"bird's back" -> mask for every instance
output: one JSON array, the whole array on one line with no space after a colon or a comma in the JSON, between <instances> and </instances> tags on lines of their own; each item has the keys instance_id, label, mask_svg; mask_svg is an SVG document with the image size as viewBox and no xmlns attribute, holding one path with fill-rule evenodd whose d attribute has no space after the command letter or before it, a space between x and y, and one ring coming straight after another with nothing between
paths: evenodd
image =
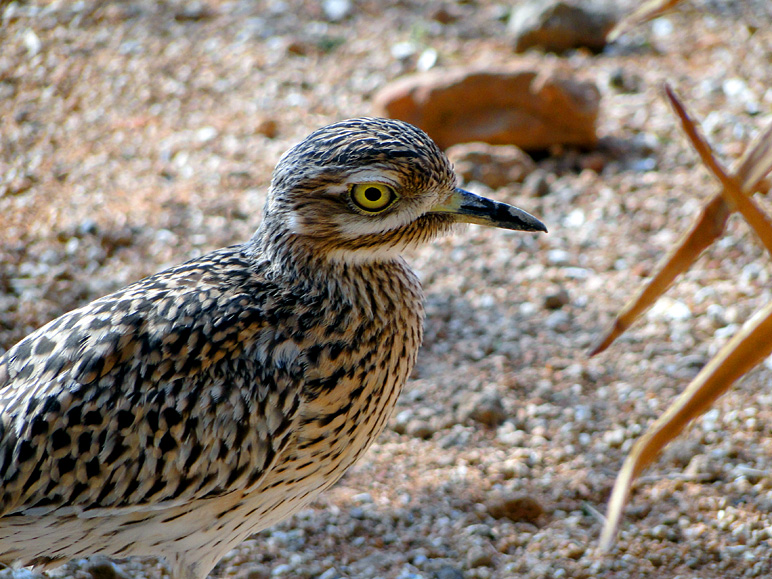
<instances>
[{"instance_id":1,"label":"bird's back","mask_svg":"<svg viewBox=\"0 0 772 579\"><path fill-rule=\"evenodd\" d=\"M58 318L23 340L0 358L0 514L0 557L5 562L48 564L96 552L117 556L160 554L173 560L179 577L203 578L219 557L248 535L292 513L333 482L360 456L381 430L411 369L421 340L422 305L419 284L402 260L358 266L326 264L336 271L318 271L300 280L278 274L269 263L245 254L245 246L233 246L158 274Z\"/></svg>"}]
</instances>

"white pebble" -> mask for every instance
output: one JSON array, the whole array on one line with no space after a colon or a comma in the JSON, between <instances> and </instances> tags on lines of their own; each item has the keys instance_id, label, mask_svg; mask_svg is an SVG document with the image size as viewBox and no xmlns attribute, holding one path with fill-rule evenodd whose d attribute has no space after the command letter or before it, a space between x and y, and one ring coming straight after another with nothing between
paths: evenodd
<instances>
[{"instance_id":1,"label":"white pebble","mask_svg":"<svg viewBox=\"0 0 772 579\"><path fill-rule=\"evenodd\" d=\"M562 273L569 279L584 280L590 277L592 272L588 269L579 267L567 267L562 269Z\"/></svg>"},{"instance_id":2,"label":"white pebble","mask_svg":"<svg viewBox=\"0 0 772 579\"><path fill-rule=\"evenodd\" d=\"M212 140L217 136L218 132L214 127L210 126L206 126L198 129L195 134L195 137L198 142L203 143L208 142Z\"/></svg>"},{"instance_id":3,"label":"white pebble","mask_svg":"<svg viewBox=\"0 0 772 579\"><path fill-rule=\"evenodd\" d=\"M706 309L706 314L709 320L717 327L722 327L726 325L725 311L724 307L718 304L709 304Z\"/></svg>"},{"instance_id":4,"label":"white pebble","mask_svg":"<svg viewBox=\"0 0 772 579\"><path fill-rule=\"evenodd\" d=\"M617 428L617 429L605 432L603 436L603 440L608 446L613 447L619 447L624 441L626 437L625 429L621 428Z\"/></svg>"},{"instance_id":5,"label":"white pebble","mask_svg":"<svg viewBox=\"0 0 772 579\"><path fill-rule=\"evenodd\" d=\"M735 335L740 328L740 324L728 324L725 326L717 329L714 333L714 337L718 339L725 339Z\"/></svg>"},{"instance_id":6,"label":"white pebble","mask_svg":"<svg viewBox=\"0 0 772 579\"><path fill-rule=\"evenodd\" d=\"M554 249L547 252L547 259L550 264L559 265L563 265L568 263L570 258L570 254L566 251L561 249Z\"/></svg>"},{"instance_id":7,"label":"white pebble","mask_svg":"<svg viewBox=\"0 0 772 579\"><path fill-rule=\"evenodd\" d=\"M416 53L416 46L411 42L398 42L391 47L391 54L395 59L400 60L404 60L412 56Z\"/></svg>"},{"instance_id":8,"label":"white pebble","mask_svg":"<svg viewBox=\"0 0 772 579\"><path fill-rule=\"evenodd\" d=\"M652 24L652 32L654 36L660 38L664 38L669 36L674 32L674 27L671 21L667 18L659 18L654 20Z\"/></svg>"},{"instance_id":9,"label":"white pebble","mask_svg":"<svg viewBox=\"0 0 772 579\"><path fill-rule=\"evenodd\" d=\"M42 47L42 43L39 38L36 34L32 29L27 29L23 35L23 42L27 51L29 57L33 57L37 55L40 51Z\"/></svg>"},{"instance_id":10,"label":"white pebble","mask_svg":"<svg viewBox=\"0 0 772 579\"><path fill-rule=\"evenodd\" d=\"M289 574L292 570L292 566L288 564L280 564L274 568L271 572L271 576L279 576Z\"/></svg>"},{"instance_id":11,"label":"white pebble","mask_svg":"<svg viewBox=\"0 0 772 579\"><path fill-rule=\"evenodd\" d=\"M432 48L428 48L422 52L416 64L416 69L420 72L425 72L429 70L435 66L438 60L438 52Z\"/></svg>"},{"instance_id":12,"label":"white pebble","mask_svg":"<svg viewBox=\"0 0 772 579\"><path fill-rule=\"evenodd\" d=\"M335 22L342 20L350 13L352 6L350 0L325 0L322 6L326 16L330 21Z\"/></svg>"},{"instance_id":13,"label":"white pebble","mask_svg":"<svg viewBox=\"0 0 772 579\"><path fill-rule=\"evenodd\" d=\"M318 579L334 579L340 576L340 575L335 567L331 567L319 576Z\"/></svg>"},{"instance_id":14,"label":"white pebble","mask_svg":"<svg viewBox=\"0 0 772 579\"><path fill-rule=\"evenodd\" d=\"M692 318L692 312L686 304L680 301L665 297L659 299L649 311L647 317L656 320L658 319L663 320L684 321Z\"/></svg>"},{"instance_id":15,"label":"white pebble","mask_svg":"<svg viewBox=\"0 0 772 579\"><path fill-rule=\"evenodd\" d=\"M571 211L568 215L563 221L563 225L568 228L579 228L585 224L586 220L585 214L583 210L578 208Z\"/></svg>"}]
</instances>

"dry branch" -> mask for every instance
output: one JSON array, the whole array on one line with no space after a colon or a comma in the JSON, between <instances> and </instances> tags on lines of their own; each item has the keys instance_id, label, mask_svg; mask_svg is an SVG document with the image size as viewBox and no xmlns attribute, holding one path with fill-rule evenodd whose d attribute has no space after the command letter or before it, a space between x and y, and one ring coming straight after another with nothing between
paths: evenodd
<instances>
[{"instance_id":1,"label":"dry branch","mask_svg":"<svg viewBox=\"0 0 772 579\"><path fill-rule=\"evenodd\" d=\"M651 0L642 4L642 6L619 22L609 33L607 37L609 42L613 42L622 35L638 25L658 17L678 4L682 0Z\"/></svg>"},{"instance_id":2,"label":"dry branch","mask_svg":"<svg viewBox=\"0 0 772 579\"><path fill-rule=\"evenodd\" d=\"M723 191L710 198L691 228L679 238L674 248L666 255L653 278L623 308L607 331L588 354L593 356L605 350L643 313L654 304L680 274L687 270L698 258L701 253L723 234L727 219L734 208L726 202ZM745 194L755 191L766 193L770 186L763 178L772 168L772 122L753 142L736 166L733 178L728 177L708 151L708 156L715 166L710 171L723 175L725 179L718 177L721 184L732 183L731 187L738 188ZM677 102L685 116L680 118L684 128L693 123L670 88L666 87L666 93L678 112ZM757 226L763 230L761 223L769 223L768 219L746 195L740 195L743 199L747 199L761 215L757 220ZM769 240L760 235L758 229L754 227L770 253ZM694 137L707 148L705 143L693 129ZM745 208L752 214L754 209Z\"/></svg>"},{"instance_id":3,"label":"dry branch","mask_svg":"<svg viewBox=\"0 0 772 579\"><path fill-rule=\"evenodd\" d=\"M762 132L739 162L733 175L729 175L715 158L708 144L700 134L697 126L670 87L666 87L666 93L687 135L703 162L720 182L723 190L707 202L695 224L679 241L651 282L627 305L617 318L612 328L592 353L601 352L663 293L678 274L687 269L697 258L722 232L730 211L736 210L742 213L772 257L772 222L750 197L758 189L766 193L769 184L762 180L772 167L772 124ZM636 443L626 459L614 485L600 542L601 551L608 551L613 543L633 481L657 456L664 446L679 434L689 422L706 411L734 382L772 353L772 302L755 316L729 341Z\"/></svg>"}]
</instances>

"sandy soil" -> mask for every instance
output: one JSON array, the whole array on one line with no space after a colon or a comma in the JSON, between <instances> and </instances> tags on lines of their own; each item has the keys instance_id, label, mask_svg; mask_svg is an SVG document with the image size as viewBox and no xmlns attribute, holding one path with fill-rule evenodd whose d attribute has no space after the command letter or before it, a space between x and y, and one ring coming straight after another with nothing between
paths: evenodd
<instances>
[{"instance_id":1,"label":"sandy soil","mask_svg":"<svg viewBox=\"0 0 772 579\"><path fill-rule=\"evenodd\" d=\"M749 316L771 299L769 261L745 223L732 217L726 234L617 345L593 360L586 350L716 188L679 133L659 89L669 80L703 122L707 134L727 164L739 156L754 134L769 121L772 98L772 14L765 1L751 2L688 2L680 11L631 33L599 56L577 51L563 58L579 77L595 80L604 96L596 151L557 150L536 159L549 189L544 196L529 195L516 185L493 191L472 183L469 187L529 210L549 224L550 235L532 236L473 227L408 256L426 285L427 337L418 367L387 430L361 463L304 513L244 543L216 567L213 577L428 578L702 578L766 577L772 574L772 365L751 372L671 446L636 486L615 551L603 558L594 553L603 511L617 470L634 440ZM174 263L248 237L258 223L271 169L282 152L312 129L341 118L371 114L372 94L391 80L413 70L424 49L437 50L438 67L559 58L513 54L505 34L507 5L490 2L355 1L344 19L332 21L319 2L303 1L128 1L14 3L1 9L0 46L0 351L67 310ZM121 562L116 574L137 578L166 576L160 561ZM117 570L80 561L59 570L59 576L110 577Z\"/></svg>"}]
</instances>

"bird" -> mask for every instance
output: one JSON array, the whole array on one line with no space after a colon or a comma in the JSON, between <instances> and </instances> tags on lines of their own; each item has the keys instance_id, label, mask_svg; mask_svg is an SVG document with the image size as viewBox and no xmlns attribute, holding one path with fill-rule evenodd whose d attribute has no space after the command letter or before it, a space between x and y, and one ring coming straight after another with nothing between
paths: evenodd
<instances>
[{"instance_id":1,"label":"bird","mask_svg":"<svg viewBox=\"0 0 772 579\"><path fill-rule=\"evenodd\" d=\"M54 319L11 347L0 358L0 562L13 566L54 567L70 559L95 555L119 558L158 556L166 559L173 579L204 579L222 556L249 536L295 513L338 479L365 452L384 427L413 368L422 339L423 295L419 280L401 254L451 231L459 222L530 232L547 231L542 222L520 209L459 189L451 163L426 133L402 120L358 117L319 128L280 157L272 176L261 221L250 240L206 254L151 276Z\"/></svg>"}]
</instances>

